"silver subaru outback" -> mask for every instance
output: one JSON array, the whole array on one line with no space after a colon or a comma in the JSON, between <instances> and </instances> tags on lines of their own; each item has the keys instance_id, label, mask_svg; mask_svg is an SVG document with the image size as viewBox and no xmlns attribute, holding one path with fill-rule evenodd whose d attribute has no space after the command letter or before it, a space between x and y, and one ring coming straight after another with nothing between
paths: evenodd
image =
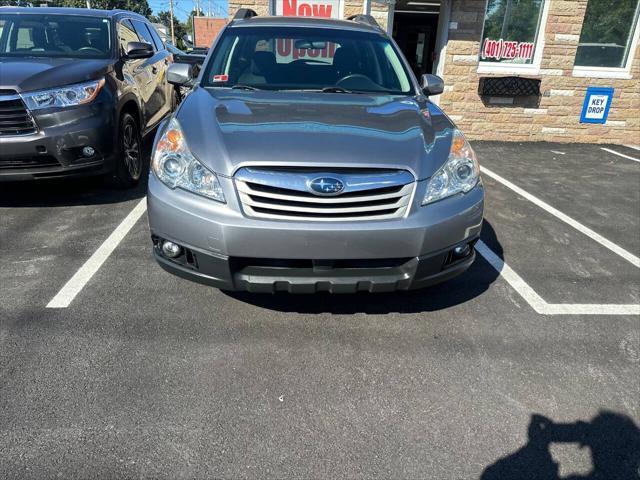
<instances>
[{"instance_id":1,"label":"silver subaru outback","mask_svg":"<svg viewBox=\"0 0 640 480\"><path fill-rule=\"evenodd\" d=\"M193 87L173 116L160 127L154 145L148 195L148 210L154 255L161 267L181 277L224 289L257 292L380 292L424 287L459 275L472 264L483 220L484 192L474 151L454 124L428 97L443 92L442 79L426 74L419 84L398 48L371 17L360 15L345 21L306 18L258 17L250 10L240 10L216 40L197 79L193 79L188 65L174 64L169 71L169 81L181 87Z\"/></svg>"}]
</instances>

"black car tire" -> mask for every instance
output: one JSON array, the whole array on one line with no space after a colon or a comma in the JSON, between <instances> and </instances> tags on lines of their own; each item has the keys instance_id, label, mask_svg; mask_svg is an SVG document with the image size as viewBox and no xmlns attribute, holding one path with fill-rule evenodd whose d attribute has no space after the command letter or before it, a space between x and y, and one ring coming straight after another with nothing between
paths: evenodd
<instances>
[{"instance_id":1,"label":"black car tire","mask_svg":"<svg viewBox=\"0 0 640 480\"><path fill-rule=\"evenodd\" d=\"M130 188L136 185L140 179L143 168L143 152L142 139L138 123L132 115L128 113L124 113L121 118L118 132L116 152L116 167L110 178L110 182L117 188Z\"/></svg>"}]
</instances>

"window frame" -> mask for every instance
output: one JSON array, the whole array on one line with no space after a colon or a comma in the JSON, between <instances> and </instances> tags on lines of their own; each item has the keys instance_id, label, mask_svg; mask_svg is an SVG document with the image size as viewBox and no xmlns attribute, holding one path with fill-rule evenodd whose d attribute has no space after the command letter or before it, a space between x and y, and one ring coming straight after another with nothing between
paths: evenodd
<instances>
[{"instance_id":1,"label":"window frame","mask_svg":"<svg viewBox=\"0 0 640 480\"><path fill-rule=\"evenodd\" d=\"M519 64L511 63L489 62L479 60L478 65L477 73L489 73L512 74L518 75L522 74L535 75L540 73L545 42L546 27L550 8L551 0L544 0L536 39L534 49L534 56L531 64ZM484 32L486 20L486 14L489 0L486 0L484 8L485 16L483 19L483 26L480 38L480 49L482 49L482 41L484 37ZM478 58L480 58L480 51L478 51Z\"/></svg>"},{"instance_id":2,"label":"window frame","mask_svg":"<svg viewBox=\"0 0 640 480\"><path fill-rule=\"evenodd\" d=\"M145 23L145 25L151 36L153 40L156 45L156 49L157 51L161 51L166 50L166 45L165 45L157 31L153 25L149 23Z\"/></svg>"},{"instance_id":3,"label":"window frame","mask_svg":"<svg viewBox=\"0 0 640 480\"><path fill-rule=\"evenodd\" d=\"M147 27L146 22L136 19L130 19L133 27L141 42L149 44L154 50L154 54L158 52L159 50L155 44L153 36ZM148 34L150 41L145 37L145 33Z\"/></svg>"},{"instance_id":4,"label":"window frame","mask_svg":"<svg viewBox=\"0 0 640 480\"><path fill-rule=\"evenodd\" d=\"M123 37L120 34L120 26L128 29L134 33L138 39L138 41L141 41L137 32L133 24L131 19L127 17L123 18L118 19L116 26L116 32L118 43L118 48L120 52L120 57L126 57L126 48L122 45L122 41ZM130 26L127 26L125 22L129 22Z\"/></svg>"},{"instance_id":5,"label":"window frame","mask_svg":"<svg viewBox=\"0 0 640 480\"><path fill-rule=\"evenodd\" d=\"M574 66L572 72L572 77L580 77L610 79L633 79L631 72L639 41L640 33L640 0L636 8L636 15L638 15L635 21L634 29L625 65L622 67L606 67L584 66L576 66L574 58Z\"/></svg>"}]
</instances>

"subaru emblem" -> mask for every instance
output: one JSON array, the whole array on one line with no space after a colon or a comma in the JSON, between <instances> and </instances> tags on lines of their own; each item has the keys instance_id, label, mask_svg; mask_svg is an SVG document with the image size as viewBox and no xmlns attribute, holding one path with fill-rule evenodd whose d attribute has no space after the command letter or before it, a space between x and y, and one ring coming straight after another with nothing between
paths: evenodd
<instances>
[{"instance_id":1,"label":"subaru emblem","mask_svg":"<svg viewBox=\"0 0 640 480\"><path fill-rule=\"evenodd\" d=\"M344 183L340 180L335 178L327 177L320 177L307 182L310 189L314 194L327 196L338 195L343 192L345 187Z\"/></svg>"}]
</instances>

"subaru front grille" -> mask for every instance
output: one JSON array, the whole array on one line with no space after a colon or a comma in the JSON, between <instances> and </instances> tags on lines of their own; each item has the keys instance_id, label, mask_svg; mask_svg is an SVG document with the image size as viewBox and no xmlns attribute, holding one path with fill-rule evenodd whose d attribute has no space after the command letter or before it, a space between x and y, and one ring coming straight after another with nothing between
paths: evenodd
<instances>
[{"instance_id":1,"label":"subaru front grille","mask_svg":"<svg viewBox=\"0 0 640 480\"><path fill-rule=\"evenodd\" d=\"M402 217L406 213L411 201L415 184L414 176L405 170L302 168L251 167L240 169L235 176L235 181L244 213L251 218L316 221L382 220Z\"/></svg>"}]
</instances>

